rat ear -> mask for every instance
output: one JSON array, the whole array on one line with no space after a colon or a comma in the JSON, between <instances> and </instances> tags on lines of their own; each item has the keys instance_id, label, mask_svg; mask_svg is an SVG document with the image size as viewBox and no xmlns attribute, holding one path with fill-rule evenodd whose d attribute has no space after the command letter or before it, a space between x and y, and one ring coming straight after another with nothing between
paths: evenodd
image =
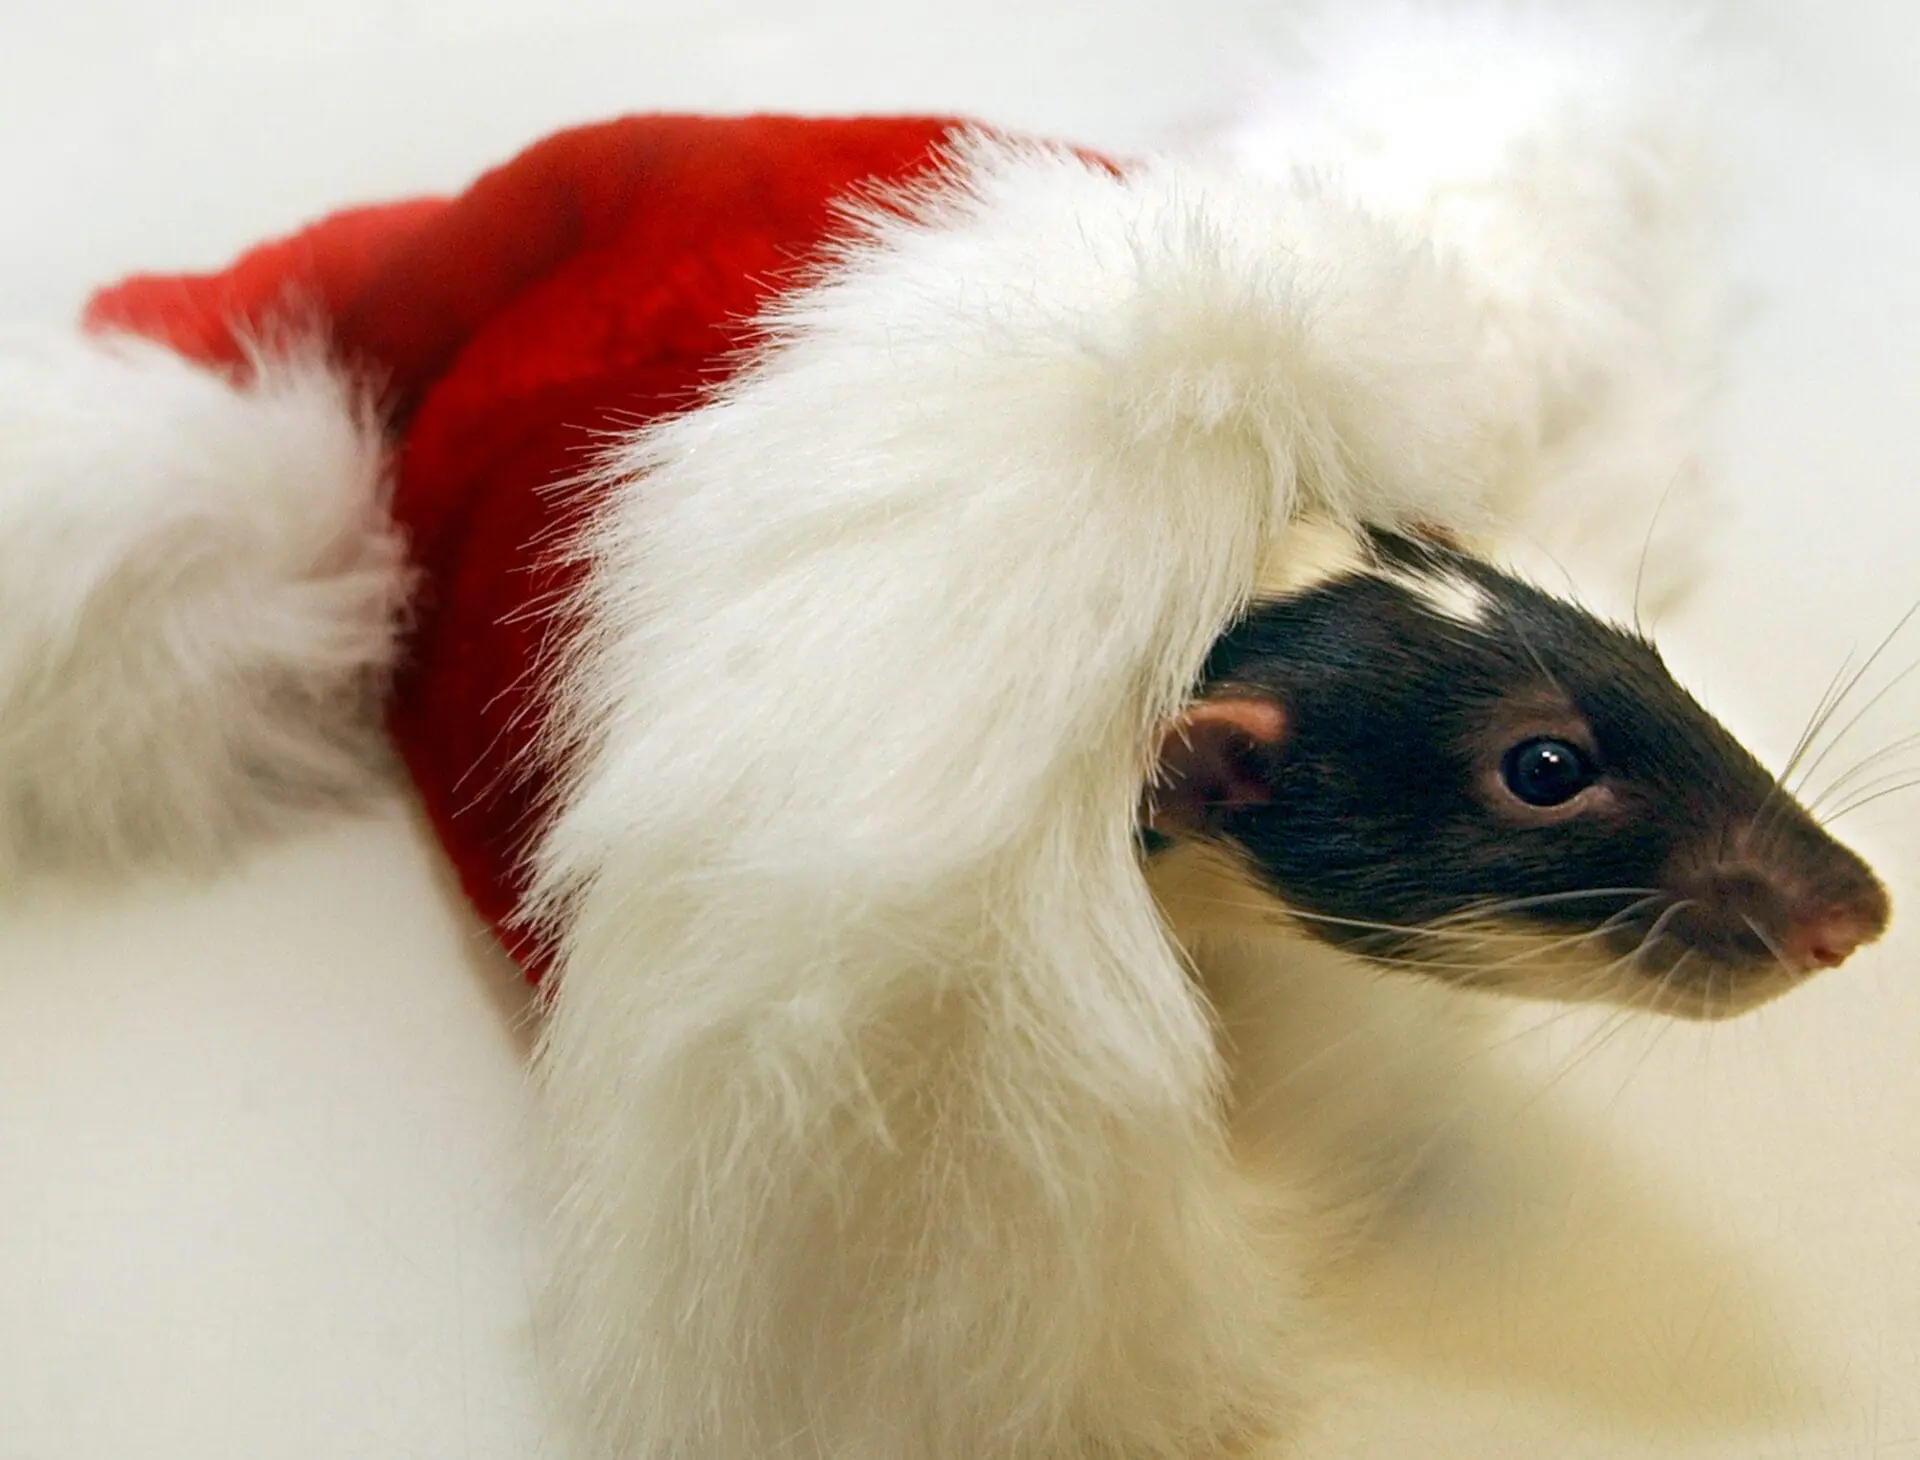
<instances>
[{"instance_id":1,"label":"rat ear","mask_svg":"<svg viewBox=\"0 0 1920 1460\"><path fill-rule=\"evenodd\" d=\"M1148 829L1167 835L1194 834L1209 829L1225 811L1267 803L1272 797L1263 755L1283 742L1287 724L1284 709L1271 699L1244 693L1199 701L1177 718L1162 734L1154 779L1148 791L1143 820Z\"/></svg>"}]
</instances>

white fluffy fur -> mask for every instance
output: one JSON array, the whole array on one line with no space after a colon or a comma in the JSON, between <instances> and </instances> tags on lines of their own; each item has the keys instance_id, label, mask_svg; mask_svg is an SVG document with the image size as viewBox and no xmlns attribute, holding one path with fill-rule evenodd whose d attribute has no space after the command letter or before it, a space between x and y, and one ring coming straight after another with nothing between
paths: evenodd
<instances>
[{"instance_id":1,"label":"white fluffy fur","mask_svg":"<svg viewBox=\"0 0 1920 1460\"><path fill-rule=\"evenodd\" d=\"M1389 2L1332 9L1306 36L1316 70L1261 94L1215 142L1240 164L1274 177L1313 172L1373 213L1432 243L1481 306L1486 353L1510 366L1506 419L1515 433L1496 501L1507 521L1501 546L1538 572L1569 566L1585 596L1622 610L1636 593L1651 612L1680 598L1697 570L1713 507L1702 470L1700 432L1726 312L1716 243L1718 175L1704 142L1716 81L1689 40L1687 23L1591 2L1586 12L1519 1L1477 5ZM1641 562L1657 514L1658 542Z\"/></svg>"},{"instance_id":2,"label":"white fluffy fur","mask_svg":"<svg viewBox=\"0 0 1920 1460\"><path fill-rule=\"evenodd\" d=\"M73 336L0 340L0 871L121 864L142 857L208 859L245 831L297 807L337 800L360 789L377 746L376 697L391 657L407 570L385 511L380 434L346 385L315 359L274 358L245 389L149 343Z\"/></svg>"},{"instance_id":3,"label":"white fluffy fur","mask_svg":"<svg viewBox=\"0 0 1920 1460\"><path fill-rule=\"evenodd\" d=\"M1302 1049L1359 1017L1338 970L1229 928L1179 949L1136 858L1132 823L1154 745L1222 625L1286 556L1297 516L1427 522L1481 536L1593 507L1632 526L1687 457L1714 301L1699 272L1689 163L1640 61L1612 63L1537 24L1455 15L1343 36L1329 70L1239 133L1235 162L1146 163L1121 178L1052 150L971 143L950 186L867 220L865 237L779 319L775 344L714 403L628 441L609 463L617 495L585 546L593 564L559 746L571 759L564 810L538 854L539 899L565 950L539 1061L552 1112L561 1258L547 1350L595 1460L1243 1460L1289 1453L1317 1341L1305 1290L1324 1241L1321 1200L1278 1153L1311 1125L1349 1151L1392 1122L1303 1067ZM243 389L146 345L76 341L0 354L0 856L14 861L209 852L272 811L358 782L369 698L389 661L405 572L381 508L381 449L347 387L313 362L278 361ZM1374 1020L1376 1051L1432 1020L1402 1006ZM1446 1076L1434 1061L1400 1075L1424 1103Z\"/></svg>"}]
</instances>

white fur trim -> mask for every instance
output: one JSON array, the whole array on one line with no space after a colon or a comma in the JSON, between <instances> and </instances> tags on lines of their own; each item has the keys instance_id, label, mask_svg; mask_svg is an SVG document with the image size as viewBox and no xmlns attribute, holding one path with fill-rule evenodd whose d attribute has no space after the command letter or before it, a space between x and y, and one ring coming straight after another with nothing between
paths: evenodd
<instances>
[{"instance_id":1,"label":"white fur trim","mask_svg":"<svg viewBox=\"0 0 1920 1460\"><path fill-rule=\"evenodd\" d=\"M1211 1454L1291 1429L1303 1381L1296 1194L1235 1164L1218 1113L1221 1078L1210 1018L1141 878L1132 823L1155 737L1296 511L1472 526L1504 402L1472 369L1477 323L1427 255L1327 191L1159 163L1117 178L1061 152L973 143L956 184L917 201L911 221L875 214L868 239L782 315L777 345L714 404L639 435L615 458L616 500L595 534L585 645L568 693L578 777L538 858L542 895L566 938L540 1065L555 1117L563 1257L550 1350L591 1428L592 1454L641 1460L822 1456L946 1460Z\"/></svg>"},{"instance_id":2,"label":"white fur trim","mask_svg":"<svg viewBox=\"0 0 1920 1460\"><path fill-rule=\"evenodd\" d=\"M1238 164L1272 176L1314 171L1364 207L1433 245L1482 303L1489 350L1511 363L1516 447L1501 493L1510 541L1538 571L1568 562L1587 591L1619 605L1640 576L1640 554L1658 509L1661 533L1640 588L1650 608L1680 595L1694 572L1711 510L1699 463L1701 420L1726 312L1716 243L1719 181L1707 141L1717 79L1693 43L1689 27L1616 6L1392 3L1333 9L1306 37L1317 68L1271 86L1219 140Z\"/></svg>"},{"instance_id":3,"label":"white fur trim","mask_svg":"<svg viewBox=\"0 0 1920 1460\"><path fill-rule=\"evenodd\" d=\"M62 336L0 339L0 867L97 866L152 856L195 860L219 854L239 833L298 806L335 801L363 786L377 738L378 704L406 580L400 546L386 519L380 434L349 388L316 357L265 361L244 388L144 341Z\"/></svg>"}]
</instances>

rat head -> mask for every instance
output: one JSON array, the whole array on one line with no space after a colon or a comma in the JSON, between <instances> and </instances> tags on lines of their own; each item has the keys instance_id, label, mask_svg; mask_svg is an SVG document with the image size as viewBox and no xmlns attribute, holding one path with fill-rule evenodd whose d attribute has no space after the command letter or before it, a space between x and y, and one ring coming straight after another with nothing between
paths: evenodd
<instances>
[{"instance_id":1,"label":"rat head","mask_svg":"<svg viewBox=\"0 0 1920 1460\"><path fill-rule=\"evenodd\" d=\"M1144 820L1154 861L1198 857L1238 883L1237 906L1261 905L1316 937L1378 961L1469 984L1546 997L1613 1001L1703 1018L1737 1013L1846 958L1885 929L1889 900L1867 865L1825 833L1730 734L1675 683L1650 643L1457 551L1406 538L1375 534L1360 561L1321 582L1255 606L1214 648L1195 704L1168 733Z\"/></svg>"}]
</instances>

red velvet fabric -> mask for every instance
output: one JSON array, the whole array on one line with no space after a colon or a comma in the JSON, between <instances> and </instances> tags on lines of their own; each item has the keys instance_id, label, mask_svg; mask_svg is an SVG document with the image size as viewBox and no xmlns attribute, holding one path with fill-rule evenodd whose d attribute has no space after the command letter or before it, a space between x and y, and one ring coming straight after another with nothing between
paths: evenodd
<instances>
[{"instance_id":1,"label":"red velvet fabric","mask_svg":"<svg viewBox=\"0 0 1920 1460\"><path fill-rule=\"evenodd\" d=\"M833 204L860 190L925 174L958 124L938 118L831 120L641 116L562 133L541 142L452 199L409 201L340 213L288 238L262 245L212 276L134 278L97 294L86 311L89 328L137 331L203 361L244 372L250 338L271 343L275 329L322 326L339 356L383 387L397 453L396 511L424 577L390 716L392 732L468 896L532 978L543 972L551 952L514 921L528 842L539 829L546 779L528 753L547 716L548 609L573 586L576 570L553 556L589 502L571 483L604 435L694 405L751 337L751 317L810 264L837 227Z\"/></svg>"}]
</instances>

